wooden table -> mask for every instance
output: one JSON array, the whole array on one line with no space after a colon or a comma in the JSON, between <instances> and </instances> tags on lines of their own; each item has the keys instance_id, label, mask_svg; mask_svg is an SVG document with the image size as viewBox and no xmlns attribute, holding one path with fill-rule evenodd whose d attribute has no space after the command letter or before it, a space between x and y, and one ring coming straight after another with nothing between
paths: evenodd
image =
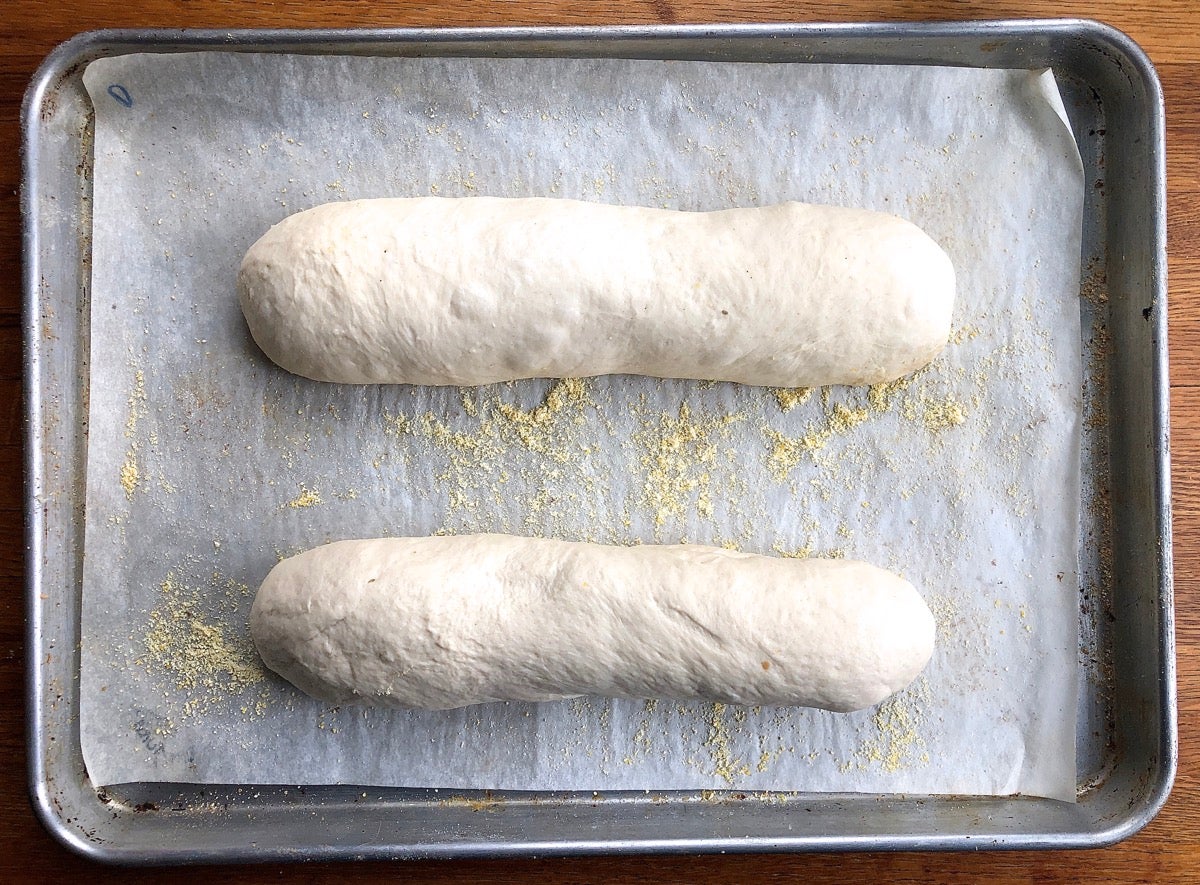
<instances>
[{"instance_id":1,"label":"wooden table","mask_svg":"<svg viewBox=\"0 0 1200 885\"><path fill-rule=\"evenodd\" d=\"M1167 102L1173 454L1181 760L1174 792L1164 811L1142 833L1113 848L1088 852L623 858L257 867L179 871L170 875L197 881L216 875L224 880L363 881L390 875L413 881L668 881L753 882L786 877L808 882L877 881L1200 881L1200 806L1197 728L1200 724L1200 593L1200 481L1193 479L1200 460L1200 329L1200 15L1194 0L1092 0L1013 0L1004 4L911 0L888 7L862 0L797 4L771 0L607 0L590 4L551 0L527 0L523 3L461 0L445 7L413 0L278 0L254 4L228 0L7 0L0 16L0 258L0 521L0 851L0 873L5 881L89 879L127 883L158 881L163 872L108 870L80 860L52 841L34 820L26 797L23 697L23 645L22 436L18 121L21 96L34 70L51 47L80 31L104 27L327 27L876 20L884 8L893 19L924 20L1056 16L1092 17L1125 30L1149 53L1161 76Z\"/></svg>"}]
</instances>

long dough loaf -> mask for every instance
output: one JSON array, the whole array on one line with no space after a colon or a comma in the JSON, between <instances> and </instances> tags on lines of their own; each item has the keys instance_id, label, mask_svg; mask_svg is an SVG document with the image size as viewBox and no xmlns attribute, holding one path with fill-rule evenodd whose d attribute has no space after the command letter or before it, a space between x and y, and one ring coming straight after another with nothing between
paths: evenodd
<instances>
[{"instance_id":1,"label":"long dough loaf","mask_svg":"<svg viewBox=\"0 0 1200 885\"><path fill-rule=\"evenodd\" d=\"M300 376L334 382L474 385L531 377L580 377L616 373L728 381L788 387L891 381L928 363L945 344L950 328L955 276L949 259L937 244L913 224L888 214L791 202L767 207L695 212L604 205L569 200L429 197L331 203L298 213L275 225L250 248L240 268L239 299L253 337L271 360Z\"/></svg>"},{"instance_id":2,"label":"long dough loaf","mask_svg":"<svg viewBox=\"0 0 1200 885\"><path fill-rule=\"evenodd\" d=\"M443 710L493 700L549 700L585 694L633 698L666 697L768 705L808 705L844 712L873 705L907 685L925 666L933 649L934 621L922 599L908 581L870 565L852 561L782 559L689 545L621 547L486 534L467 536L343 541L314 549L277 563L258 591L251 614L251 634L266 664L312 696L335 703L354 702Z\"/></svg>"}]
</instances>

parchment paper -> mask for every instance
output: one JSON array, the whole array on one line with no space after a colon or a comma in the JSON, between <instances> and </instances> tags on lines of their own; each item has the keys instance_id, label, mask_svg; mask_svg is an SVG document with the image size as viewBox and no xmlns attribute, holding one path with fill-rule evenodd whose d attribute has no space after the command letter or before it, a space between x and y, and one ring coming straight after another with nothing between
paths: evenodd
<instances>
[{"instance_id":1,"label":"parchment paper","mask_svg":"<svg viewBox=\"0 0 1200 885\"><path fill-rule=\"evenodd\" d=\"M90 413L82 635L82 742L92 781L347 783L494 789L737 789L1042 795L1074 799L1081 362L1078 290L1083 173L1050 76L1039 72L606 60L383 59L206 53L130 56L93 62L84 77L96 109ZM359 388L309 382L277 370L252 344L235 300L234 279L242 253L272 222L326 200L421 194L547 196L703 210L795 199L893 211L919 224L949 251L959 275L954 340L932 367L890 388L792 391L611 376L577 383L526 382L481 389ZM715 543L773 555L846 555L903 572L925 595L939 619L938 649L925 675L897 698L858 714L591 699L549 704L496 704L437 714L325 708L261 669L245 629L253 590L278 558L335 538L487 530L601 541Z\"/></svg>"}]
</instances>

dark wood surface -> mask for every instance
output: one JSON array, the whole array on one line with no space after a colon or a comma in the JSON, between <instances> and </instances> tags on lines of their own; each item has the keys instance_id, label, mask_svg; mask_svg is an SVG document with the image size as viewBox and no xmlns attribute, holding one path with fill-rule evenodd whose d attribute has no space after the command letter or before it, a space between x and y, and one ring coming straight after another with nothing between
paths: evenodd
<instances>
[{"instance_id":1,"label":"dark wood surface","mask_svg":"<svg viewBox=\"0 0 1200 885\"><path fill-rule=\"evenodd\" d=\"M769 855L726 857L606 858L517 861L239 867L172 871L178 881L361 881L399 876L409 881L686 881L755 882L789 879L810 882L1107 881L1200 882L1200 806L1197 728L1200 723L1200 483L1193 480L1200 458L1200 328L1200 5L1195 0L1059 2L1044 0L1000 3L905 0L887 6L860 0L800 3L747 0L525 0L521 3L466 0L447 5L396 0L276 0L272 3L222 0L8 0L0 5L0 521L0 878L4 881L88 881L151 882L163 878L162 870L110 870L81 860L56 844L35 822L26 795L23 698L23 608L21 335L20 326L19 106L25 86L47 51L77 32L104 27L316 27L725 22L929 20L1069 16L1096 18L1127 31L1148 53L1158 68L1166 96L1168 140L1170 296L1175 562L1180 721L1180 767L1173 794L1164 811L1143 832L1115 847L1087 852L853 855Z\"/></svg>"}]
</instances>

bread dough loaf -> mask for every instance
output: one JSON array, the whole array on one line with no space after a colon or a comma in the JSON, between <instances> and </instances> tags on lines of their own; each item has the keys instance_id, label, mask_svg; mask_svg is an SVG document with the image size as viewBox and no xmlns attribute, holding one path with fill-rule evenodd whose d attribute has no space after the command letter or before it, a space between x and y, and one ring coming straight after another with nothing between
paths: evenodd
<instances>
[{"instance_id":1,"label":"bread dough loaf","mask_svg":"<svg viewBox=\"0 0 1200 885\"><path fill-rule=\"evenodd\" d=\"M931 657L935 632L932 614L911 584L892 573L855 561L782 559L694 545L618 547L491 534L342 541L283 560L268 574L253 603L250 625L254 642L267 665L310 695L332 703L354 702L442 710L496 700L544 701L582 695L636 698L665 697L757 705L808 705L844 712L873 705L910 683Z\"/></svg>"},{"instance_id":2,"label":"bread dough loaf","mask_svg":"<svg viewBox=\"0 0 1200 885\"><path fill-rule=\"evenodd\" d=\"M298 213L274 226L250 248L241 265L238 288L242 308L255 341L281 367L311 379L336 382L475 385L532 377L579 377L620 373L789 387L887 382L930 362L948 340L954 291L954 269L943 250L916 226L895 216L868 211L794 203L704 213L596 204L570 200L432 197L331 203Z\"/></svg>"}]
</instances>

